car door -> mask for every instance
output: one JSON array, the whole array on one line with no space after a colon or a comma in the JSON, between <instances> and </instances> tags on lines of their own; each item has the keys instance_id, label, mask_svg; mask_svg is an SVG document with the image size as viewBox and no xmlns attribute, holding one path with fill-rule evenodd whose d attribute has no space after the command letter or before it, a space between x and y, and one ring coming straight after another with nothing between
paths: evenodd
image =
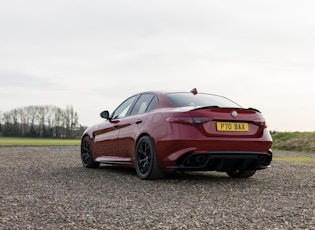
<instances>
[{"instance_id":1,"label":"car door","mask_svg":"<svg viewBox=\"0 0 315 230\"><path fill-rule=\"evenodd\" d=\"M119 156L123 158L127 158L128 160L132 160L134 155L135 147L135 139L138 135L143 125L146 121L146 117L148 116L148 112L154 108L157 103L157 97L153 94L149 93L145 93L140 95L133 107L129 115L120 121L118 144L119 152Z\"/></svg>"},{"instance_id":2,"label":"car door","mask_svg":"<svg viewBox=\"0 0 315 230\"><path fill-rule=\"evenodd\" d=\"M119 130L121 127L121 120L129 113L132 106L138 95L134 95L136 96L131 97L126 100L114 111L109 120L104 122L97 131L94 132L96 145L100 156L112 156L117 157L119 156L118 143L118 138Z\"/></svg>"}]
</instances>

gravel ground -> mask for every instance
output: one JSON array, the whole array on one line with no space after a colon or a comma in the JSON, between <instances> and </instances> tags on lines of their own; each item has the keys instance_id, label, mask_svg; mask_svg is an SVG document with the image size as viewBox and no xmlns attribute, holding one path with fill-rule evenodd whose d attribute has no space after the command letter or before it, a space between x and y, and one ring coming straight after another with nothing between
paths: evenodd
<instances>
[{"instance_id":1,"label":"gravel ground","mask_svg":"<svg viewBox=\"0 0 315 230\"><path fill-rule=\"evenodd\" d=\"M98 169L86 169L82 167L79 155L79 147L0 147L0 229L315 229L315 165L299 165L278 161L274 161L271 168L257 172L251 179L231 179L223 173L212 172L200 173L179 173L162 180L152 181L143 181L137 177L134 170L109 166L102 166ZM289 153L293 155L315 157L315 154ZM275 156L285 156L287 153L276 153Z\"/></svg>"}]
</instances>

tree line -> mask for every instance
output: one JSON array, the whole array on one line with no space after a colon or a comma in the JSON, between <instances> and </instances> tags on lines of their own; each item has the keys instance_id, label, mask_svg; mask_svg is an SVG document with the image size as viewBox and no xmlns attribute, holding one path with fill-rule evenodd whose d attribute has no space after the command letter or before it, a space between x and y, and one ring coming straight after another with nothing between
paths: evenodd
<instances>
[{"instance_id":1,"label":"tree line","mask_svg":"<svg viewBox=\"0 0 315 230\"><path fill-rule=\"evenodd\" d=\"M57 138L79 138L82 134L86 127L81 126L79 123L79 118L77 112L74 111L73 106L68 106L64 109L51 105L45 105L43 106L28 106L20 108L13 109L7 112L2 113L0 110L0 136L19 137L34 137Z\"/></svg>"}]
</instances>

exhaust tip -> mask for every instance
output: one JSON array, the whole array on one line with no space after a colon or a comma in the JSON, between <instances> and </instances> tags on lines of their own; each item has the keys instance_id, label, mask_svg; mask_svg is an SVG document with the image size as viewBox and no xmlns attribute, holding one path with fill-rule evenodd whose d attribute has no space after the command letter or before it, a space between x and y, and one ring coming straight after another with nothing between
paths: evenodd
<instances>
[{"instance_id":1,"label":"exhaust tip","mask_svg":"<svg viewBox=\"0 0 315 230\"><path fill-rule=\"evenodd\" d=\"M261 155L263 156L259 156L258 161L260 165L265 167L270 165L272 159L270 155Z\"/></svg>"},{"instance_id":2,"label":"exhaust tip","mask_svg":"<svg viewBox=\"0 0 315 230\"><path fill-rule=\"evenodd\" d=\"M189 158L184 161L184 165L189 166L199 166L203 165L207 161L207 157L204 155L191 155Z\"/></svg>"}]
</instances>

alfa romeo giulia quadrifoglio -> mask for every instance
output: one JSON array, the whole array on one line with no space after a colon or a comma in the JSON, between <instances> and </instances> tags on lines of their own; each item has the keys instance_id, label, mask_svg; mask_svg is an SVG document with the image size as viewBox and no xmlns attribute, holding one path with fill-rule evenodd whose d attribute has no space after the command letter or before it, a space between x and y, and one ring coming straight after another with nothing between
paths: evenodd
<instances>
[{"instance_id":1,"label":"alfa romeo giulia quadrifoglio","mask_svg":"<svg viewBox=\"0 0 315 230\"><path fill-rule=\"evenodd\" d=\"M272 160L272 139L267 128L265 119L259 110L252 108L245 108L225 97L212 94L198 93L196 88L189 92L170 92L156 91L144 92L131 96L121 103L111 114L106 110L100 114L104 121L85 130L82 136L81 147L81 157L84 168L96 168L103 164L111 164L135 168L137 175L142 179L155 179L162 178L169 173L179 171L211 171L226 172L230 177L247 178L253 176L257 170L268 168Z\"/></svg>"}]
</instances>

